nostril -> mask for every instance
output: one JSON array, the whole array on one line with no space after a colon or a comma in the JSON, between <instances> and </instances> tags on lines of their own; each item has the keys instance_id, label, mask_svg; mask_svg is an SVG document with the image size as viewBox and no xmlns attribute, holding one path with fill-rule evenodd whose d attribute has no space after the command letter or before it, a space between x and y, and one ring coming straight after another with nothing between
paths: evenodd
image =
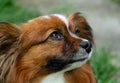
<instances>
[{"instance_id":1,"label":"nostril","mask_svg":"<svg viewBox=\"0 0 120 83\"><path fill-rule=\"evenodd\" d=\"M80 41L80 46L85 49L87 49L89 46L89 41L82 41L81 43Z\"/></svg>"}]
</instances>

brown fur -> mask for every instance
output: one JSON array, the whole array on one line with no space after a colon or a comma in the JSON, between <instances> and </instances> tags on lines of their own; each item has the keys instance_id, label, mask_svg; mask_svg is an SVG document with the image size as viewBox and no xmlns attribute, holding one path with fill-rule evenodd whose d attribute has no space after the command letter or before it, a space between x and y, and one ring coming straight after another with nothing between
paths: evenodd
<instances>
[{"instance_id":1,"label":"brown fur","mask_svg":"<svg viewBox=\"0 0 120 83\"><path fill-rule=\"evenodd\" d=\"M53 73L53 71L49 71L44 67L47 65L47 61L52 57L59 57L65 60L66 60L71 57L65 56L66 55L70 55L75 52L79 50L79 43L83 40L72 37L71 37L67 30L66 26L61 20L56 17L50 15L51 19L43 18L36 18L32 21L25 24L24 25L21 30L20 30L11 24L2 22L0 24L0 71L0 83L39 83L43 78L52 73ZM66 83L96 83L91 69L89 63L85 63L82 67L79 68L65 73L65 77ZM79 13L74 13L76 14L72 14L69 18L70 26L70 30L74 33L80 37L87 39L92 42L93 42L92 30L91 29L87 23L84 17L79 16ZM49 36L53 31L58 31L62 33L64 36L64 40L58 41L52 40ZM76 30L76 26L81 32L81 34L75 32ZM65 57L62 56L64 55Z\"/></svg>"},{"instance_id":2,"label":"brown fur","mask_svg":"<svg viewBox=\"0 0 120 83\"><path fill-rule=\"evenodd\" d=\"M65 73L66 83L96 83L96 81L94 77L93 73L90 67L89 63L84 64L82 67L81 67L71 71L69 71Z\"/></svg>"}]
</instances>

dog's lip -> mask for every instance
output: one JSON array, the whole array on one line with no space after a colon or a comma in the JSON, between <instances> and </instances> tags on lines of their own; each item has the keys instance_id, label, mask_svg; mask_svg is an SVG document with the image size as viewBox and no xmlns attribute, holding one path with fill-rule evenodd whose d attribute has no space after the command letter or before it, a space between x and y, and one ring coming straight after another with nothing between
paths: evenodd
<instances>
[{"instance_id":1,"label":"dog's lip","mask_svg":"<svg viewBox=\"0 0 120 83\"><path fill-rule=\"evenodd\" d=\"M68 62L71 63L82 61L86 60L88 57L82 57L79 59L73 59Z\"/></svg>"}]
</instances>

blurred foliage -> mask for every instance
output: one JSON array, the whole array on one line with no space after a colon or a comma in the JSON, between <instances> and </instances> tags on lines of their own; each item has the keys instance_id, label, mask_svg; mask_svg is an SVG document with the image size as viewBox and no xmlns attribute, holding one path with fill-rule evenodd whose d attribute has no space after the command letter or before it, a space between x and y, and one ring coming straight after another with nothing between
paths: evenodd
<instances>
[{"instance_id":1,"label":"blurred foliage","mask_svg":"<svg viewBox=\"0 0 120 83\"><path fill-rule=\"evenodd\" d=\"M74 9L72 8L75 8L71 6L70 8L70 5L66 4L63 4L61 7L61 5L56 7L49 11L49 13L60 13L58 14L70 15L68 14L75 12L73 11Z\"/></svg>"},{"instance_id":2,"label":"blurred foliage","mask_svg":"<svg viewBox=\"0 0 120 83\"><path fill-rule=\"evenodd\" d=\"M113 78L116 73L117 73L118 69L118 68L111 63L111 58L113 57L113 53L112 55L111 52L108 50L104 48L100 48L96 50L95 50L93 54L93 56L91 60L91 65L94 72L97 80L98 82L99 83L117 83L115 78Z\"/></svg>"},{"instance_id":3,"label":"blurred foliage","mask_svg":"<svg viewBox=\"0 0 120 83\"><path fill-rule=\"evenodd\" d=\"M110 0L113 2L120 6L120 0Z\"/></svg>"},{"instance_id":4,"label":"blurred foliage","mask_svg":"<svg viewBox=\"0 0 120 83\"><path fill-rule=\"evenodd\" d=\"M39 12L32 10L24 8L22 8L18 6L16 6L13 2L16 0L0 0L0 21L5 21L9 22L16 23L24 22L28 20L41 15Z\"/></svg>"}]
</instances>

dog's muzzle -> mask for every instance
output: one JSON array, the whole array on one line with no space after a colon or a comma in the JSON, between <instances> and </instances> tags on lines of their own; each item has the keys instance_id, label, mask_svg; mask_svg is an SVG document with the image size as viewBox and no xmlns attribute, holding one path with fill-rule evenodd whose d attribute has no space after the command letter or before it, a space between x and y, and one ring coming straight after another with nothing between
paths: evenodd
<instances>
[{"instance_id":1,"label":"dog's muzzle","mask_svg":"<svg viewBox=\"0 0 120 83\"><path fill-rule=\"evenodd\" d=\"M62 57L56 57L50 58L48 61L48 65L47 63L46 68L50 71L59 71L66 68L75 63L81 62L79 63L82 64L88 60L91 56L91 53L92 49L91 51L92 47L92 43L91 45L89 41L82 41L82 43L81 41L79 45L80 47L79 51L78 51L75 53L71 54L72 56L67 55L66 59L61 58L65 56L64 54ZM79 66L79 65L80 64L76 65Z\"/></svg>"},{"instance_id":2,"label":"dog's muzzle","mask_svg":"<svg viewBox=\"0 0 120 83\"><path fill-rule=\"evenodd\" d=\"M80 42L79 46L80 44L80 50L76 53L75 54L70 62L72 63L76 62L81 61L81 62L87 59L91 56L91 50L92 52L91 48L92 50L92 44L88 41L84 41Z\"/></svg>"}]
</instances>

